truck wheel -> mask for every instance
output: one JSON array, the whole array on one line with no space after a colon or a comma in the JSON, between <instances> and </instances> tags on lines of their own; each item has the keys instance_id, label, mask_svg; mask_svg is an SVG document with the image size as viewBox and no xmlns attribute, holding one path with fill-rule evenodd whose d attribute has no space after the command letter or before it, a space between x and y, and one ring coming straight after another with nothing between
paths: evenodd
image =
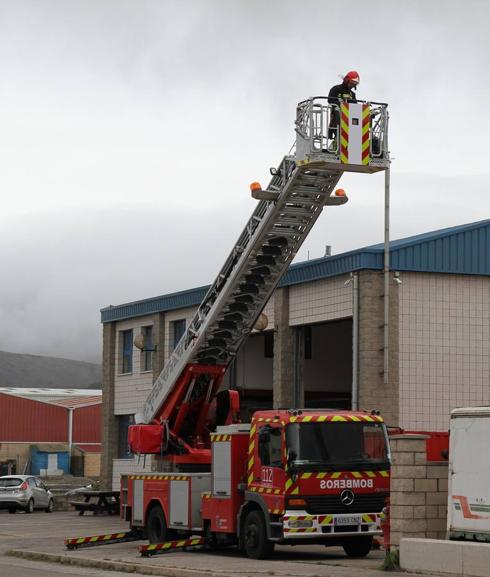
<instances>
[{"instance_id":1,"label":"truck wheel","mask_svg":"<svg viewBox=\"0 0 490 577\"><path fill-rule=\"evenodd\" d=\"M347 556L353 558L359 558L364 557L368 555L372 547L373 537L372 536L368 537L354 537L345 541L343 544L343 548Z\"/></svg>"},{"instance_id":2,"label":"truck wheel","mask_svg":"<svg viewBox=\"0 0 490 577\"><path fill-rule=\"evenodd\" d=\"M243 529L243 547L247 556L253 559L262 559L266 558L272 554L274 547L274 543L268 540L267 535L264 518L261 512L256 510L252 510L246 516Z\"/></svg>"},{"instance_id":3,"label":"truck wheel","mask_svg":"<svg viewBox=\"0 0 490 577\"><path fill-rule=\"evenodd\" d=\"M172 540L173 536L173 531L169 530L167 526L164 513L160 505L154 505L150 510L148 514L146 527L149 541L152 544L162 543L169 540Z\"/></svg>"},{"instance_id":4,"label":"truck wheel","mask_svg":"<svg viewBox=\"0 0 490 577\"><path fill-rule=\"evenodd\" d=\"M25 508L25 512L30 514L33 513L34 509L34 503L33 499L30 499L27 504Z\"/></svg>"}]
</instances>

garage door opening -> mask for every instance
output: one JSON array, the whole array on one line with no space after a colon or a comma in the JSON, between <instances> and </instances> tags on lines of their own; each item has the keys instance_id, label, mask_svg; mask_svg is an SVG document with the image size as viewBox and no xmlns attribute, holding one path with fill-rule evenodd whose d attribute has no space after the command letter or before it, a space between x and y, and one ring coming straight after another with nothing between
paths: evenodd
<instances>
[{"instance_id":1,"label":"garage door opening","mask_svg":"<svg viewBox=\"0 0 490 577\"><path fill-rule=\"evenodd\" d=\"M304 326L300 328L304 336L303 367L303 380L305 395L305 408L334 408L351 409L352 368L352 318L348 318L321 324Z\"/></svg>"}]
</instances>

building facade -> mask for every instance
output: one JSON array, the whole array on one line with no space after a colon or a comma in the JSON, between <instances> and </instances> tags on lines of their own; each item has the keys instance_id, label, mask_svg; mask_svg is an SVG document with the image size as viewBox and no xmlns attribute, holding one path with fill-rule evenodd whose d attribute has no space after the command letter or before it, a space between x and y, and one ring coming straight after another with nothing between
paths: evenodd
<instances>
[{"instance_id":1,"label":"building facade","mask_svg":"<svg viewBox=\"0 0 490 577\"><path fill-rule=\"evenodd\" d=\"M327 407L380 409L388 425L414 431L447 431L450 410L457 406L490 404L490 219L395 241L390 244L390 269L389 314L386 322L384 311L383 245L377 245L341 254L292 265L266 306L261 329L252 333L229 368L225 385L240 391L244 421L255 409L267 407ZM207 286L103 309L103 392L104 396L102 482L117 487L120 472L151 470L151 460L139 461L127 453L126 431L135 413L141 409L147 395L206 292ZM137 337L146 345L137 349L133 343ZM387 323L389 339L385 348L385 327Z\"/></svg>"},{"instance_id":2,"label":"building facade","mask_svg":"<svg viewBox=\"0 0 490 577\"><path fill-rule=\"evenodd\" d=\"M35 468L38 459L34 456L42 453L45 461L50 463L48 469L70 472L70 460L78 445L90 448L91 452L101 454L101 417L102 399L101 390L1 387L0 392L0 474L29 472L39 474L38 468L46 469L45 465ZM63 464L55 455L63 454ZM91 470L99 475L93 466Z\"/></svg>"}]
</instances>

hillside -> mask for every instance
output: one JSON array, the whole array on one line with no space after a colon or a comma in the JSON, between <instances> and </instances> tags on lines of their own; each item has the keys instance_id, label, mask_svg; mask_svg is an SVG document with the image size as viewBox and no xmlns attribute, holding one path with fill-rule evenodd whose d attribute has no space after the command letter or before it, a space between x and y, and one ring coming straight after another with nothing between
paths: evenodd
<instances>
[{"instance_id":1,"label":"hillside","mask_svg":"<svg viewBox=\"0 0 490 577\"><path fill-rule=\"evenodd\" d=\"M98 364L52 357L12 353L0 351L0 387L39 387L62 388L91 388L96 389L101 388L101 368Z\"/></svg>"}]
</instances>

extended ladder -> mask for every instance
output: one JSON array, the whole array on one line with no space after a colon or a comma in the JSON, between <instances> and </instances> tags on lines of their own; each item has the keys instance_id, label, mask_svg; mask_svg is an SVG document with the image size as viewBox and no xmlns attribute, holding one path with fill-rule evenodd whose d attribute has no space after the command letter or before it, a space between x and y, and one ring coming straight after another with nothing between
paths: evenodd
<instances>
[{"instance_id":1,"label":"extended ladder","mask_svg":"<svg viewBox=\"0 0 490 577\"><path fill-rule=\"evenodd\" d=\"M137 422L148 423L156 417L186 367L191 364L228 366L246 337L250 334L261 312L325 206L342 204L347 201L347 197L332 195L343 171L372 172L385 169L389 163L386 138L387 122L386 106L361 103L343 105L340 125L332 129L330 117L335 106L320 97L298 104L296 126L296 154L284 157L267 188L257 206L222 268L154 385L145 403L142 414L137 416ZM381 108L380 120L365 127L366 110L370 111ZM329 146L329 133L336 130L337 148ZM350 108L352 125L349 129L349 115ZM359 143L353 141L358 137Z\"/></svg>"}]
</instances>

